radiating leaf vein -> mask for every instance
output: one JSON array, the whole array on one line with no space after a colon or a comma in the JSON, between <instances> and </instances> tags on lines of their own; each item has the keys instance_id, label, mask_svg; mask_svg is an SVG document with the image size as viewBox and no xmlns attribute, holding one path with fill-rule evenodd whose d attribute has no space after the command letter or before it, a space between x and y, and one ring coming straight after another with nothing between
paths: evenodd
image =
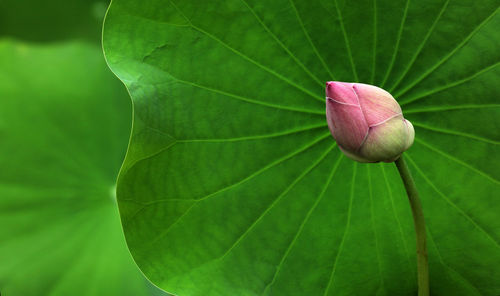
<instances>
[{"instance_id":1,"label":"radiating leaf vein","mask_svg":"<svg viewBox=\"0 0 500 296\"><path fill-rule=\"evenodd\" d=\"M377 255L378 270L380 281L380 288L378 289L383 289L384 285L384 282L382 274L382 267L380 255L380 249L378 240L378 236L376 228L375 217L373 203L373 192L370 165L366 165L368 166L365 166L367 171L367 176L369 193L370 203L370 212L372 225L372 229L374 234L375 245L376 257Z\"/></svg>"},{"instance_id":2,"label":"radiating leaf vein","mask_svg":"<svg viewBox=\"0 0 500 296\"><path fill-rule=\"evenodd\" d=\"M228 97L243 101L245 102L272 108L304 113L321 115L324 116L326 112L322 111L310 110L298 107L287 106L285 105L280 105L258 100L253 99L232 93L225 91L202 85L198 83L193 82L180 79L174 76L170 73L162 69L158 69L160 70L168 75L171 79L180 83L188 85L205 90L223 95ZM324 104L324 100L322 99L322 100Z\"/></svg>"},{"instance_id":3,"label":"radiating leaf vein","mask_svg":"<svg viewBox=\"0 0 500 296\"><path fill-rule=\"evenodd\" d=\"M317 96L317 95L301 86L290 80L284 76L269 68L265 66L234 48L225 42L214 35L193 24L189 18L171 1L172 4L176 9L185 19L190 25L193 29L205 35L223 46L232 52L251 63L265 71L273 75L279 79L298 89L323 103L324 99Z\"/></svg>"},{"instance_id":4,"label":"radiating leaf vein","mask_svg":"<svg viewBox=\"0 0 500 296\"><path fill-rule=\"evenodd\" d=\"M243 240L246 236L262 219L276 204L278 204L281 199L298 183L310 172L321 163L332 150L336 146L334 144L322 154L320 156L317 160L312 163L312 165L305 169L296 179L292 181L292 183L283 190L281 194L276 197L273 201L255 220L239 237L223 255L217 259L222 260Z\"/></svg>"},{"instance_id":5,"label":"radiating leaf vein","mask_svg":"<svg viewBox=\"0 0 500 296\"><path fill-rule=\"evenodd\" d=\"M320 128L325 128L325 123L310 125L295 129L282 131L274 133L260 135L256 135L240 137L231 138L209 139L180 139L176 141L179 143L196 143L203 142L216 143L233 142L254 140L265 139L284 136L287 135L291 135L302 132L314 130Z\"/></svg>"},{"instance_id":6,"label":"radiating leaf vein","mask_svg":"<svg viewBox=\"0 0 500 296\"><path fill-rule=\"evenodd\" d=\"M296 62L299 67L303 69L304 72L314 80L322 87L324 86L323 82L316 76L297 58L283 43L269 28L256 13L254 9L248 5L248 4L245 0L241 0L257 20L259 23L272 38L279 44L282 49L286 51L289 56Z\"/></svg>"},{"instance_id":7,"label":"radiating leaf vein","mask_svg":"<svg viewBox=\"0 0 500 296\"><path fill-rule=\"evenodd\" d=\"M473 171L491 181L496 184L500 184L500 181L496 180L496 179L484 172L459 159L458 159L443 151L433 146L419 138L415 138L415 140L431 150L447 158L452 161L465 167Z\"/></svg>"},{"instance_id":8,"label":"radiating leaf vein","mask_svg":"<svg viewBox=\"0 0 500 296\"><path fill-rule=\"evenodd\" d=\"M350 43L348 39L343 20L341 12L337 2L337 0L334 0L334 2L336 10L339 20L341 30L343 34L345 44L349 59L352 69L355 81L358 82L359 80L357 73L350 46Z\"/></svg>"},{"instance_id":9,"label":"radiating leaf vein","mask_svg":"<svg viewBox=\"0 0 500 296\"><path fill-rule=\"evenodd\" d=\"M324 60L318 51L316 47L312 41L308 32L305 27L301 17L295 5L293 0L289 0L290 4L294 11L297 19L312 49L329 75L330 75L330 80L336 80L335 75L334 76L330 69L326 64Z\"/></svg>"},{"instance_id":10,"label":"radiating leaf vein","mask_svg":"<svg viewBox=\"0 0 500 296\"><path fill-rule=\"evenodd\" d=\"M166 229L160 232L153 240L146 245L152 246L165 236L172 228L174 226L179 223L180 219L186 215L193 207L201 201L205 200L218 194L233 188L251 179L265 171L273 167L302 152L303 152L317 144L330 135L329 133L322 135L311 142L310 142L298 149L272 162L260 169L254 172L243 179L237 182L202 197L197 199L195 203L191 206L172 224Z\"/></svg>"},{"instance_id":11,"label":"radiating leaf vein","mask_svg":"<svg viewBox=\"0 0 500 296\"><path fill-rule=\"evenodd\" d=\"M407 152L406 155L411 163L417 171L435 192L442 198L446 201L446 203L454 209L465 218L478 230L485 235L486 238L490 241L498 248L500 248L500 246L498 242L483 228L469 215L450 199L442 192L436 186L424 172L416 163Z\"/></svg>"},{"instance_id":12,"label":"radiating leaf vein","mask_svg":"<svg viewBox=\"0 0 500 296\"><path fill-rule=\"evenodd\" d=\"M408 8L411 0L407 0L406 3L401 23L399 27L397 38L394 51L389 65L386 72L385 76L381 84L382 89L384 87L387 80L391 73L394 66L394 65L399 48L400 43L403 30L406 20L408 12Z\"/></svg>"},{"instance_id":13,"label":"radiating leaf vein","mask_svg":"<svg viewBox=\"0 0 500 296\"><path fill-rule=\"evenodd\" d=\"M400 102L400 105L403 106L412 102L418 101L419 99L424 98L432 94L451 88L469 81L484 73L489 71L493 69L500 64L500 62L497 62L484 68L468 77L449 83L431 90L420 93L418 93L412 97L404 100Z\"/></svg>"},{"instance_id":14,"label":"radiating leaf vein","mask_svg":"<svg viewBox=\"0 0 500 296\"><path fill-rule=\"evenodd\" d=\"M373 43L372 64L372 71L370 80L372 85L375 83L376 65L377 42L378 35L377 28L377 4L376 0L373 0Z\"/></svg>"},{"instance_id":15,"label":"radiating leaf vein","mask_svg":"<svg viewBox=\"0 0 500 296\"><path fill-rule=\"evenodd\" d=\"M383 178L387 188L388 194L391 204L392 211L393 213L398 226L400 236L401 236L402 241L406 256L409 266L412 266L406 240L404 234L402 225L397 214L396 207L394 203L394 200L391 187L388 180L384 165L381 163L379 163L379 168L381 169Z\"/></svg>"},{"instance_id":16,"label":"radiating leaf vein","mask_svg":"<svg viewBox=\"0 0 500 296\"><path fill-rule=\"evenodd\" d=\"M446 55L435 64L432 66L420 76L406 86L395 94L396 97L400 97L404 94L410 90L429 75L455 54L458 50L464 46L486 23L493 18L498 11L498 7L494 12L474 28L474 30L453 49Z\"/></svg>"},{"instance_id":17,"label":"radiating leaf vein","mask_svg":"<svg viewBox=\"0 0 500 296\"><path fill-rule=\"evenodd\" d=\"M473 285L472 282L467 279L450 266L449 265L445 263L439 250L439 248L434 239L431 231L428 226L428 230L427 232L429 239L429 240L434 246L440 262L448 271L454 274L467 286L477 295L483 296L481 295L483 295L478 289L478 288Z\"/></svg>"},{"instance_id":18,"label":"radiating leaf vein","mask_svg":"<svg viewBox=\"0 0 500 296\"><path fill-rule=\"evenodd\" d=\"M303 230L311 215L314 211L322 199L326 191L330 184L343 156L344 155L340 153L338 158L332 169L322 190L313 204L305 216L291 242L286 250L283 255L270 282L266 287L263 293L265 295L267 290L274 284L281 269L290 252L294 246L298 238L301 234Z\"/></svg>"},{"instance_id":19,"label":"radiating leaf vein","mask_svg":"<svg viewBox=\"0 0 500 296\"><path fill-rule=\"evenodd\" d=\"M499 145L500 143L500 142L471 134L466 133L459 131L451 130L432 126L417 122L413 121L411 122L414 126L422 128L436 132L441 133L447 134L455 136L463 137L491 144Z\"/></svg>"},{"instance_id":20,"label":"radiating leaf vein","mask_svg":"<svg viewBox=\"0 0 500 296\"><path fill-rule=\"evenodd\" d=\"M357 164L356 161L353 165L353 174L351 182L350 195L348 210L347 215L346 224L340 244L332 266L332 269L326 288L324 292L324 296L328 295L329 290L334 284L334 279L337 266L339 258L342 253L345 241L350 227L352 207L354 196L355 180L356 176Z\"/></svg>"},{"instance_id":21,"label":"radiating leaf vein","mask_svg":"<svg viewBox=\"0 0 500 296\"><path fill-rule=\"evenodd\" d=\"M499 108L500 104L479 104L481 105L473 104L465 104L463 105L458 105L450 106L448 105L440 106L417 108L413 108L404 111L404 114L420 113L433 112L450 111L457 110L478 109Z\"/></svg>"},{"instance_id":22,"label":"radiating leaf vein","mask_svg":"<svg viewBox=\"0 0 500 296\"><path fill-rule=\"evenodd\" d=\"M443 15L447 7L450 0L447 0L444 4L430 28L427 32L423 40L415 52L410 61L403 72L393 85L390 89L389 87L389 92L392 93L407 74L416 60L423 48L426 43L433 32L442 15Z\"/></svg>"}]
</instances>

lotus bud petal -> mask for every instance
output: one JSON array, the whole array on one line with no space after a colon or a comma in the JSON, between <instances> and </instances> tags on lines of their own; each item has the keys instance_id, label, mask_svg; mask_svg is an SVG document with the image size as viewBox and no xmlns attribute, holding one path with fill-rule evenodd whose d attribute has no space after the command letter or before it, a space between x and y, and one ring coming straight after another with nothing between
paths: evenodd
<instances>
[{"instance_id":1,"label":"lotus bud petal","mask_svg":"<svg viewBox=\"0 0 500 296\"><path fill-rule=\"evenodd\" d=\"M370 85L358 83L332 82L326 82L326 114L328 126L341 151L348 157L359 162L377 162L381 161L390 162L395 160L414 143L414 129L412 124L403 117L401 108L395 99L386 90Z\"/></svg>"}]
</instances>

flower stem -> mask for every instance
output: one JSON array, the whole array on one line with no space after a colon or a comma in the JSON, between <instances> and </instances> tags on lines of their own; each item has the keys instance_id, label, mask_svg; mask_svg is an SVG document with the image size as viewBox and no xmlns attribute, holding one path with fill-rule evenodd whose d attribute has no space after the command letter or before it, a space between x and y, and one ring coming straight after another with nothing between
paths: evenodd
<instances>
[{"instance_id":1,"label":"flower stem","mask_svg":"<svg viewBox=\"0 0 500 296\"><path fill-rule=\"evenodd\" d=\"M416 234L417 256L417 267L418 289L418 296L429 296L429 280L428 259L426 241L426 234L424 218L421 202L419 198L415 183L403 156L400 156L395 162L397 168L404 184L408 197L412 211Z\"/></svg>"}]
</instances>

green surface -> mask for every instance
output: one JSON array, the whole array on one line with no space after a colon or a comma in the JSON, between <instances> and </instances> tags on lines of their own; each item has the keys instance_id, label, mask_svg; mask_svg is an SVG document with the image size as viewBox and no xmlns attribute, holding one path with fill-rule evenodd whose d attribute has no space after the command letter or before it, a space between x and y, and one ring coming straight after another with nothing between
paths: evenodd
<instances>
[{"instance_id":1,"label":"green surface","mask_svg":"<svg viewBox=\"0 0 500 296\"><path fill-rule=\"evenodd\" d=\"M0 35L18 38L24 40L40 42L61 40L64 39L79 39L89 41L97 44L101 40L98 38L102 29L102 22L109 0L46 0L42 1L34 0L0 0Z\"/></svg>"},{"instance_id":2,"label":"green surface","mask_svg":"<svg viewBox=\"0 0 500 296\"><path fill-rule=\"evenodd\" d=\"M113 0L104 27L104 50L110 66L131 92L135 111L132 142L118 183L118 202L129 248L141 269L154 283L172 293L182 295L416 295L415 239L410 207L394 164L357 164L343 157L329 134L324 115L324 82L330 80L368 82L391 91L416 129L416 142L406 155L422 199L428 230L432 295L500 295L499 145L500 41L499 1L446 0L402 1L283 0L269 1L232 0L220 1Z\"/></svg>"},{"instance_id":3,"label":"green surface","mask_svg":"<svg viewBox=\"0 0 500 296\"><path fill-rule=\"evenodd\" d=\"M78 42L44 45L36 45L4 40L0 42L0 258L0 290L2 296L76 295L119 296L165 295L148 283L134 263L127 249L119 221L114 189L116 177L126 150L130 126L131 107L124 87L107 69L99 47Z\"/></svg>"}]
</instances>

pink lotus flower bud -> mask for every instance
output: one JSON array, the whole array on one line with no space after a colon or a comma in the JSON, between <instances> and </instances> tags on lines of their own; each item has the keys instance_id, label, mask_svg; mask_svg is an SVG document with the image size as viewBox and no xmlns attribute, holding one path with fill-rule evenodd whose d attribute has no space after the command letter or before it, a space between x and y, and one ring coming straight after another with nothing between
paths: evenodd
<instances>
[{"instance_id":1,"label":"pink lotus flower bud","mask_svg":"<svg viewBox=\"0 0 500 296\"><path fill-rule=\"evenodd\" d=\"M326 114L328 126L340 149L347 157L360 162L377 162L381 161L390 162L394 161L414 143L414 129L412 124L403 117L401 108L395 99L386 90L370 85L358 83L332 82L326 82Z\"/></svg>"}]
</instances>

